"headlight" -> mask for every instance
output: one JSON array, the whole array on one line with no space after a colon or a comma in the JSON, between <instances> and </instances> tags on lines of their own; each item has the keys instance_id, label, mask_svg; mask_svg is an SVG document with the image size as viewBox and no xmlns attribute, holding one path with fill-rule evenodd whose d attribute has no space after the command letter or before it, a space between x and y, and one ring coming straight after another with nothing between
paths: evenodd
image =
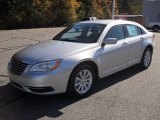
<instances>
[{"instance_id":1,"label":"headlight","mask_svg":"<svg viewBox=\"0 0 160 120\"><path fill-rule=\"evenodd\" d=\"M56 60L54 61L49 61L36 64L31 67L29 71L36 72L47 72L52 71L59 67L61 63L62 60Z\"/></svg>"}]
</instances>

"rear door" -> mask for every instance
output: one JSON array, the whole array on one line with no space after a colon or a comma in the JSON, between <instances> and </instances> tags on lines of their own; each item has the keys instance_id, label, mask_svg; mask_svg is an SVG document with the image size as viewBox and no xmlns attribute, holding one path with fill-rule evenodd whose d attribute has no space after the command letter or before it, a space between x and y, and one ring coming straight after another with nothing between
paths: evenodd
<instances>
[{"instance_id":1,"label":"rear door","mask_svg":"<svg viewBox=\"0 0 160 120\"><path fill-rule=\"evenodd\" d=\"M139 62L139 57L141 53L141 44L142 46L141 42L143 41L143 37L142 37L138 26L129 24L125 25L124 26L126 33L126 37L128 38L126 38L128 42L129 52L129 64L127 65L131 65L130 66L135 64Z\"/></svg>"}]
</instances>

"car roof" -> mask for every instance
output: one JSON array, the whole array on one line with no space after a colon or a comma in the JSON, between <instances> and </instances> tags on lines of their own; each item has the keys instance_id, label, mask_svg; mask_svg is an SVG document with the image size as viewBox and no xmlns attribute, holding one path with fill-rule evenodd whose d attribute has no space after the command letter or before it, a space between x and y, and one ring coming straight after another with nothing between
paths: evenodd
<instances>
[{"instance_id":1,"label":"car roof","mask_svg":"<svg viewBox=\"0 0 160 120\"><path fill-rule=\"evenodd\" d=\"M107 19L109 20L92 20L77 22L80 23L93 23L102 24L109 25L109 23L112 27L112 25L125 24L130 24L138 26L144 30L146 32L148 32L143 26L138 23L132 21L122 20L111 20Z\"/></svg>"},{"instance_id":2,"label":"car roof","mask_svg":"<svg viewBox=\"0 0 160 120\"><path fill-rule=\"evenodd\" d=\"M86 21L82 21L77 23L92 23L103 24L107 24L105 25L112 23L118 23L131 24L135 24L137 23L125 20L90 20Z\"/></svg>"}]
</instances>

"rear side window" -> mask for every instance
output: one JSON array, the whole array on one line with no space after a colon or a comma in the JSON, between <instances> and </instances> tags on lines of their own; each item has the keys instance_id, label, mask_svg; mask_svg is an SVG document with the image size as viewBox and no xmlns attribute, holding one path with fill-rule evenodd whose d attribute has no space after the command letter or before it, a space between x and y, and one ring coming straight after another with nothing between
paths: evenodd
<instances>
[{"instance_id":1,"label":"rear side window","mask_svg":"<svg viewBox=\"0 0 160 120\"><path fill-rule=\"evenodd\" d=\"M140 35L139 34L139 30L137 26L133 25L126 25L125 24L128 35L128 37L132 37Z\"/></svg>"},{"instance_id":2,"label":"rear side window","mask_svg":"<svg viewBox=\"0 0 160 120\"><path fill-rule=\"evenodd\" d=\"M142 29L139 27L139 30L141 35L146 34L146 32Z\"/></svg>"},{"instance_id":3,"label":"rear side window","mask_svg":"<svg viewBox=\"0 0 160 120\"><path fill-rule=\"evenodd\" d=\"M107 33L105 37L105 39L110 38L117 38L117 40L120 40L125 38L124 31L122 25L116 25L112 27L111 27L109 31Z\"/></svg>"}]
</instances>

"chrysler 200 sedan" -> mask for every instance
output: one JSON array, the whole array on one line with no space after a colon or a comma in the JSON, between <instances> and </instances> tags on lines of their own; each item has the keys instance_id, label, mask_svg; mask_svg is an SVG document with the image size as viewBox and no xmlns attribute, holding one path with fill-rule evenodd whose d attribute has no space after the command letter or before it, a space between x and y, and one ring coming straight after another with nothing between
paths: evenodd
<instances>
[{"instance_id":1,"label":"chrysler 200 sedan","mask_svg":"<svg viewBox=\"0 0 160 120\"><path fill-rule=\"evenodd\" d=\"M44 95L63 93L67 92L69 94L76 97L82 97L90 93L94 87L95 83L98 78L102 78L134 65L137 64L143 69L147 69L150 65L152 58L154 42L154 35L146 30L143 26L133 22L120 20L96 20L94 21L85 21L76 23L68 27L61 32L57 35L51 40L50 40L32 45L14 54L10 61L8 65L8 70L9 78L11 82L15 87L27 92L35 94Z\"/></svg>"}]
</instances>

